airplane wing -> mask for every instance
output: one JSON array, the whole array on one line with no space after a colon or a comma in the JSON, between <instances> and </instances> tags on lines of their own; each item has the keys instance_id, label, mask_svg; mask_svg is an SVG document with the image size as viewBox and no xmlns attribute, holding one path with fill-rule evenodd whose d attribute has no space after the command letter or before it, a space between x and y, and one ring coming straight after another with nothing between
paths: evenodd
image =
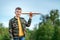
<instances>
[{"instance_id":1,"label":"airplane wing","mask_svg":"<svg viewBox=\"0 0 60 40\"><path fill-rule=\"evenodd\" d=\"M40 15L40 13L31 13L34 15ZM21 13L24 14L30 14L28 13Z\"/></svg>"}]
</instances>

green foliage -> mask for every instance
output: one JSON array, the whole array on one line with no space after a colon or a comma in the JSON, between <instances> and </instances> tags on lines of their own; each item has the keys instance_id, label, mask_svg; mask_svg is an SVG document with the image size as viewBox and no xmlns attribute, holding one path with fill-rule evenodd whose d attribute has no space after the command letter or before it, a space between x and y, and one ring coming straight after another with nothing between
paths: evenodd
<instances>
[{"instance_id":1,"label":"green foliage","mask_svg":"<svg viewBox=\"0 0 60 40\"><path fill-rule=\"evenodd\" d=\"M8 28L4 28L1 22L0 24L0 40L10 40L9 35Z\"/></svg>"},{"instance_id":2,"label":"green foliage","mask_svg":"<svg viewBox=\"0 0 60 40\"><path fill-rule=\"evenodd\" d=\"M31 32L31 30L27 29L26 28L25 39L26 40L30 40Z\"/></svg>"},{"instance_id":3,"label":"green foliage","mask_svg":"<svg viewBox=\"0 0 60 40\"><path fill-rule=\"evenodd\" d=\"M34 40L60 40L60 31L59 33L60 29L60 23L59 14L58 10L51 10L50 13L50 17L49 15L43 16L42 17L42 21L43 22L39 23L38 29L35 28L33 31L31 37L32 35L31 39Z\"/></svg>"}]
</instances>

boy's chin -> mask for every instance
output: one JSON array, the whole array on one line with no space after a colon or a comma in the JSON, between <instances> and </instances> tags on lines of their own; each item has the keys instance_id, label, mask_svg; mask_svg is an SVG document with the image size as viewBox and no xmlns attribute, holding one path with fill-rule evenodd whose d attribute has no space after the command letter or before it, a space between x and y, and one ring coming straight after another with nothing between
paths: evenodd
<instances>
[{"instance_id":1,"label":"boy's chin","mask_svg":"<svg viewBox=\"0 0 60 40\"><path fill-rule=\"evenodd\" d=\"M20 15L17 15L17 17L20 17Z\"/></svg>"},{"instance_id":2,"label":"boy's chin","mask_svg":"<svg viewBox=\"0 0 60 40\"><path fill-rule=\"evenodd\" d=\"M20 17L20 15L17 16Z\"/></svg>"}]
</instances>

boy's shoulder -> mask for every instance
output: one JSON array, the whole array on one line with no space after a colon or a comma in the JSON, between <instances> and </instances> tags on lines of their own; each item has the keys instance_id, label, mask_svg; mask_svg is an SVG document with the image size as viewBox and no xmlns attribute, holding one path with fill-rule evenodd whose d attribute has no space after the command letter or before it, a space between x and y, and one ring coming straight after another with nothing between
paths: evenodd
<instances>
[{"instance_id":1,"label":"boy's shoulder","mask_svg":"<svg viewBox=\"0 0 60 40\"><path fill-rule=\"evenodd\" d=\"M14 17L9 20L12 21L16 20L16 18ZM22 17L20 17L20 19L25 19Z\"/></svg>"},{"instance_id":2,"label":"boy's shoulder","mask_svg":"<svg viewBox=\"0 0 60 40\"><path fill-rule=\"evenodd\" d=\"M23 19L25 18L21 17L19 18Z\"/></svg>"}]
</instances>

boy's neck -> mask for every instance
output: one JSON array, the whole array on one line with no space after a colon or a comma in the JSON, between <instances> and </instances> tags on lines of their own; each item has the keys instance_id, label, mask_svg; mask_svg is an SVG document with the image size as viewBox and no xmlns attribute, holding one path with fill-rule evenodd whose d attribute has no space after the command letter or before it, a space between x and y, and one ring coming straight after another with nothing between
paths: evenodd
<instances>
[{"instance_id":1,"label":"boy's neck","mask_svg":"<svg viewBox=\"0 0 60 40\"><path fill-rule=\"evenodd\" d=\"M20 16L15 16L16 19L20 18L18 17Z\"/></svg>"}]
</instances>

